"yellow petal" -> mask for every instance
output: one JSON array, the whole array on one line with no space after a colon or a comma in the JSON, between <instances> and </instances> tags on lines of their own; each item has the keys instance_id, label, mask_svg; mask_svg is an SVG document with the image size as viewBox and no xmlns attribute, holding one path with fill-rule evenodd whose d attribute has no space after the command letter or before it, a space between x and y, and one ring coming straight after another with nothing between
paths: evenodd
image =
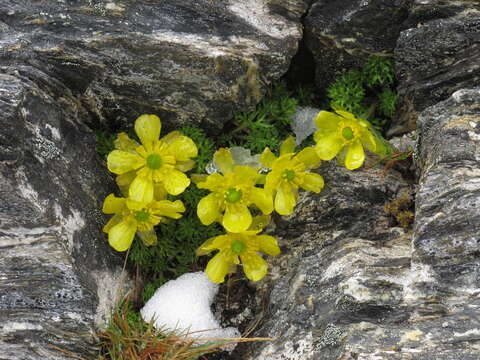
<instances>
[{"instance_id":1,"label":"yellow petal","mask_svg":"<svg viewBox=\"0 0 480 360\"><path fill-rule=\"evenodd\" d=\"M300 185L303 189L317 193L321 191L324 186L324 180L322 176L318 174L314 173L306 173L304 174L303 183Z\"/></svg>"},{"instance_id":2,"label":"yellow petal","mask_svg":"<svg viewBox=\"0 0 480 360\"><path fill-rule=\"evenodd\" d=\"M307 169L311 169L316 168L320 165L321 161L313 147L307 147L300 151L294 158L298 160L304 164Z\"/></svg>"},{"instance_id":3,"label":"yellow petal","mask_svg":"<svg viewBox=\"0 0 480 360\"><path fill-rule=\"evenodd\" d=\"M234 165L234 161L229 149L224 148L221 148L214 153L213 160L216 165L220 170L220 172L224 174L233 171Z\"/></svg>"},{"instance_id":4,"label":"yellow petal","mask_svg":"<svg viewBox=\"0 0 480 360\"><path fill-rule=\"evenodd\" d=\"M209 225L216 221L221 215L218 200L215 194L211 193L200 200L197 206L197 215L201 222L205 225Z\"/></svg>"},{"instance_id":5,"label":"yellow petal","mask_svg":"<svg viewBox=\"0 0 480 360\"><path fill-rule=\"evenodd\" d=\"M254 187L251 191L251 199L254 204L261 210L263 214L270 214L273 210L273 198L271 192L265 190L260 188Z\"/></svg>"},{"instance_id":6,"label":"yellow petal","mask_svg":"<svg viewBox=\"0 0 480 360\"><path fill-rule=\"evenodd\" d=\"M266 148L265 148L260 157L260 161L262 165L268 168L272 168L272 165L273 163L277 158L268 147Z\"/></svg>"},{"instance_id":7,"label":"yellow petal","mask_svg":"<svg viewBox=\"0 0 480 360\"><path fill-rule=\"evenodd\" d=\"M342 121L340 117L334 113L325 111L320 111L314 121L317 128L322 130L324 131L333 132L337 130L339 122Z\"/></svg>"},{"instance_id":8,"label":"yellow petal","mask_svg":"<svg viewBox=\"0 0 480 360\"><path fill-rule=\"evenodd\" d=\"M275 209L278 214L283 215L288 215L292 213L296 204L296 193L289 184L283 183L278 187L276 196L275 197Z\"/></svg>"},{"instance_id":9,"label":"yellow petal","mask_svg":"<svg viewBox=\"0 0 480 360\"><path fill-rule=\"evenodd\" d=\"M334 158L342 148L344 145L344 141L335 133L320 137L317 142L315 149L318 155L321 160L330 160Z\"/></svg>"},{"instance_id":10,"label":"yellow petal","mask_svg":"<svg viewBox=\"0 0 480 360\"><path fill-rule=\"evenodd\" d=\"M164 180L164 186L167 192L172 195L178 195L184 191L190 184L190 179L183 173L177 170L172 170Z\"/></svg>"},{"instance_id":11,"label":"yellow petal","mask_svg":"<svg viewBox=\"0 0 480 360\"><path fill-rule=\"evenodd\" d=\"M158 240L155 230L151 229L153 230L145 231L138 231L137 234L142 241L145 246L153 246L157 244Z\"/></svg>"},{"instance_id":12,"label":"yellow petal","mask_svg":"<svg viewBox=\"0 0 480 360\"><path fill-rule=\"evenodd\" d=\"M182 133L179 131L175 130L168 133L168 134L161 138L161 141L164 143L169 144L173 142L178 136L182 136Z\"/></svg>"},{"instance_id":13,"label":"yellow petal","mask_svg":"<svg viewBox=\"0 0 480 360\"><path fill-rule=\"evenodd\" d=\"M275 237L267 235L258 235L257 238L259 245L259 250L264 253L270 255L275 256L280 255L281 251L278 245L277 240Z\"/></svg>"},{"instance_id":14,"label":"yellow petal","mask_svg":"<svg viewBox=\"0 0 480 360\"><path fill-rule=\"evenodd\" d=\"M137 201L130 199L132 198L127 198L126 201L126 205L129 210L139 211L146 207L146 205L149 203Z\"/></svg>"},{"instance_id":15,"label":"yellow petal","mask_svg":"<svg viewBox=\"0 0 480 360\"><path fill-rule=\"evenodd\" d=\"M163 184L161 183L154 183L154 199L157 200L164 200L167 196L168 193L166 191Z\"/></svg>"},{"instance_id":16,"label":"yellow petal","mask_svg":"<svg viewBox=\"0 0 480 360\"><path fill-rule=\"evenodd\" d=\"M274 192L278 186L282 178L282 174L283 168L282 171L275 171L277 170L272 171L266 175L266 177L264 189L270 193Z\"/></svg>"},{"instance_id":17,"label":"yellow petal","mask_svg":"<svg viewBox=\"0 0 480 360\"><path fill-rule=\"evenodd\" d=\"M223 282L225 277L230 269L232 264L231 257L223 252L220 252L214 256L208 263L205 271L208 277L211 281L215 283L219 283Z\"/></svg>"},{"instance_id":18,"label":"yellow petal","mask_svg":"<svg viewBox=\"0 0 480 360\"><path fill-rule=\"evenodd\" d=\"M227 204L225 212L223 219L222 224L227 231L235 233L246 231L250 226L252 222L252 217L250 212L246 206L242 204Z\"/></svg>"},{"instance_id":19,"label":"yellow petal","mask_svg":"<svg viewBox=\"0 0 480 360\"><path fill-rule=\"evenodd\" d=\"M105 199L103 204L103 208L102 211L106 214L110 214L121 213L125 208L125 203L126 199L124 198L119 198L114 196L116 195L112 194L109 194Z\"/></svg>"},{"instance_id":20,"label":"yellow petal","mask_svg":"<svg viewBox=\"0 0 480 360\"><path fill-rule=\"evenodd\" d=\"M109 170L113 173L121 175L132 170L138 169L140 167L145 165L145 160L141 157L139 155L119 150L114 150L107 156L107 166Z\"/></svg>"},{"instance_id":21,"label":"yellow petal","mask_svg":"<svg viewBox=\"0 0 480 360\"><path fill-rule=\"evenodd\" d=\"M168 200L162 200L154 203L152 207L153 213L157 215L170 217L171 218L178 219L182 217L181 213L185 211L185 207L182 201L178 200L173 202Z\"/></svg>"},{"instance_id":22,"label":"yellow petal","mask_svg":"<svg viewBox=\"0 0 480 360\"><path fill-rule=\"evenodd\" d=\"M209 254L212 251L216 249L216 248L212 246L213 242L215 241L216 237L213 237L208 239L203 243L196 249L196 254L197 256L201 256Z\"/></svg>"},{"instance_id":23,"label":"yellow petal","mask_svg":"<svg viewBox=\"0 0 480 360\"><path fill-rule=\"evenodd\" d=\"M190 170L195 167L196 162L193 160L188 160L186 161L178 161L175 165L176 169L177 169L183 172L186 172Z\"/></svg>"},{"instance_id":24,"label":"yellow petal","mask_svg":"<svg viewBox=\"0 0 480 360\"><path fill-rule=\"evenodd\" d=\"M253 168L248 166L243 166L239 165L234 167L233 172L233 176L236 180L237 183L241 183L247 185L254 185L259 177L259 175L257 171Z\"/></svg>"},{"instance_id":25,"label":"yellow petal","mask_svg":"<svg viewBox=\"0 0 480 360\"><path fill-rule=\"evenodd\" d=\"M102 232L108 233L111 228L122 221L123 220L123 216L116 214L105 224L102 230L104 231Z\"/></svg>"},{"instance_id":26,"label":"yellow petal","mask_svg":"<svg viewBox=\"0 0 480 360\"><path fill-rule=\"evenodd\" d=\"M252 223L249 229L249 231L254 231L259 232L269 224L272 218L268 215L261 215L253 217Z\"/></svg>"},{"instance_id":27,"label":"yellow petal","mask_svg":"<svg viewBox=\"0 0 480 360\"><path fill-rule=\"evenodd\" d=\"M174 154L176 161L185 161L190 160L190 158L198 156L198 150L195 144L191 138L182 135L177 137L173 140L169 146L169 150L171 154Z\"/></svg>"},{"instance_id":28,"label":"yellow petal","mask_svg":"<svg viewBox=\"0 0 480 360\"><path fill-rule=\"evenodd\" d=\"M365 154L362 146L359 140L357 140L348 145L345 161L345 167L350 170L353 170L359 168L363 163L365 159Z\"/></svg>"},{"instance_id":29,"label":"yellow petal","mask_svg":"<svg viewBox=\"0 0 480 360\"><path fill-rule=\"evenodd\" d=\"M135 233L137 229L136 221L130 218L126 218L121 222L111 228L108 233L108 240L111 247L120 252L126 251L131 245L134 238Z\"/></svg>"},{"instance_id":30,"label":"yellow petal","mask_svg":"<svg viewBox=\"0 0 480 360\"><path fill-rule=\"evenodd\" d=\"M213 191L218 190L218 187L224 184L225 182L225 177L218 173L214 173L212 174L207 176L204 182L201 182L197 183L197 187L201 189L207 189Z\"/></svg>"},{"instance_id":31,"label":"yellow petal","mask_svg":"<svg viewBox=\"0 0 480 360\"><path fill-rule=\"evenodd\" d=\"M288 138L281 143L280 148L280 156L290 153L294 153L295 151L296 144L295 143L295 139L293 136L289 136Z\"/></svg>"},{"instance_id":32,"label":"yellow petal","mask_svg":"<svg viewBox=\"0 0 480 360\"><path fill-rule=\"evenodd\" d=\"M244 255L240 255L241 260L243 265L243 269L245 274L247 278L253 281L257 281L263 278L267 273L268 269L268 265L262 257L257 254L253 253L248 253Z\"/></svg>"},{"instance_id":33,"label":"yellow petal","mask_svg":"<svg viewBox=\"0 0 480 360\"><path fill-rule=\"evenodd\" d=\"M159 117L155 115L150 115L144 114L137 118L135 122L135 131L147 151L151 151L154 142L159 140L161 129L161 123Z\"/></svg>"},{"instance_id":34,"label":"yellow petal","mask_svg":"<svg viewBox=\"0 0 480 360\"><path fill-rule=\"evenodd\" d=\"M114 142L114 145L116 149L129 152L134 151L140 144L134 140L129 137L126 133L122 132L117 135L117 137Z\"/></svg>"},{"instance_id":35,"label":"yellow petal","mask_svg":"<svg viewBox=\"0 0 480 360\"><path fill-rule=\"evenodd\" d=\"M206 181L208 176L209 175L203 174L191 174L190 176L193 183L197 185L198 184Z\"/></svg>"},{"instance_id":36,"label":"yellow petal","mask_svg":"<svg viewBox=\"0 0 480 360\"><path fill-rule=\"evenodd\" d=\"M357 121L359 119L356 119L355 115L349 112L341 110L336 110L336 113L342 117L348 119L352 119Z\"/></svg>"},{"instance_id":37,"label":"yellow petal","mask_svg":"<svg viewBox=\"0 0 480 360\"><path fill-rule=\"evenodd\" d=\"M129 190L129 198L135 201L144 203L148 203L153 200L154 188L153 181L146 177L141 176L137 176L131 184Z\"/></svg>"}]
</instances>

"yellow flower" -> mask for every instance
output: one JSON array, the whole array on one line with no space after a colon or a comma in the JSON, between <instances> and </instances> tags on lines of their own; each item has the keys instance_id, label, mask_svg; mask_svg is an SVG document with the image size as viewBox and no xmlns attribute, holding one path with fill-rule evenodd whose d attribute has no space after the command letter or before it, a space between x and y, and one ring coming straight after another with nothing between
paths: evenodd
<instances>
[{"instance_id":1,"label":"yellow flower","mask_svg":"<svg viewBox=\"0 0 480 360\"><path fill-rule=\"evenodd\" d=\"M118 175L117 182L124 193L128 187L128 198L141 203L150 203L154 198L154 184L161 183L168 194L177 195L183 192L190 183L190 179L182 172L190 170L195 163L191 158L197 156L197 147L190 138L182 135L177 131L171 132L160 140L161 123L159 118L154 115L141 115L135 122L135 131L141 141L141 145L136 142L123 133L119 134L115 143L116 149L107 156L107 165L109 170Z\"/></svg>"},{"instance_id":2,"label":"yellow flower","mask_svg":"<svg viewBox=\"0 0 480 360\"><path fill-rule=\"evenodd\" d=\"M299 187L312 192L319 193L325 184L322 176L318 174L306 171L306 170L316 168L320 165L320 160L316 153L314 148L308 147L295 154L295 141L293 137L290 137L282 143L280 150L280 157L277 158L267 147L259 158L263 165L273 170L266 175L265 189L274 195L274 203L275 211L281 215L287 215L292 213L296 204L298 197L298 189Z\"/></svg>"},{"instance_id":3,"label":"yellow flower","mask_svg":"<svg viewBox=\"0 0 480 360\"><path fill-rule=\"evenodd\" d=\"M209 225L215 221L220 221L227 231L234 232L240 232L248 229L252 222L252 217L248 206L254 204L265 214L270 214L273 210L273 205L271 195L264 190L255 186L260 175L256 170L250 167L246 166L235 165L232 157L230 153L227 149L220 149L214 155L215 162L223 174L215 173L208 176L205 180L198 183L197 187L203 189L207 189L212 192L200 200L197 207L197 214L201 222L205 225Z\"/></svg>"},{"instance_id":4,"label":"yellow flower","mask_svg":"<svg viewBox=\"0 0 480 360\"><path fill-rule=\"evenodd\" d=\"M212 238L204 242L197 250L197 256L205 255L215 250L220 251L209 261L205 271L210 280L215 283L222 283L227 273L234 272L237 265L241 263L247 278L253 281L257 281L263 278L267 274L268 268L268 263L257 253L261 252L270 255L275 256L280 254L280 250L274 237L267 235L257 235L262 229L250 230L237 233L229 233Z\"/></svg>"},{"instance_id":5,"label":"yellow flower","mask_svg":"<svg viewBox=\"0 0 480 360\"><path fill-rule=\"evenodd\" d=\"M109 244L117 251L125 251L130 247L136 232L146 245L154 245L157 241L153 227L163 220L163 217L168 217L176 219L180 218L185 210L183 203L178 199L174 202L166 200L156 201L152 201L146 205L139 206L138 203L130 199L115 197L112 193L105 198L102 211L106 214L115 214L104 227L103 231L108 233Z\"/></svg>"},{"instance_id":6,"label":"yellow flower","mask_svg":"<svg viewBox=\"0 0 480 360\"><path fill-rule=\"evenodd\" d=\"M370 151L383 156L387 150L385 144L381 142L380 138L376 136L372 127L366 120L358 119L352 114L348 112L337 110L336 113L321 111L315 119L315 123L319 130L315 132L314 137L316 144L315 148L318 155L322 160L330 160L337 156L338 162L350 170L358 169L363 163L365 159L364 147Z\"/></svg>"}]
</instances>

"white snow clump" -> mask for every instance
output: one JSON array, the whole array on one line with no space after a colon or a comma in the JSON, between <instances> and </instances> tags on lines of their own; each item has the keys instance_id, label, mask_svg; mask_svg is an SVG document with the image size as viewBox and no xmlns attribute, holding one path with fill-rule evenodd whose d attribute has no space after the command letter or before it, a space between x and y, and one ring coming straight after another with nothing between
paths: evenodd
<instances>
[{"instance_id":1,"label":"white snow clump","mask_svg":"<svg viewBox=\"0 0 480 360\"><path fill-rule=\"evenodd\" d=\"M187 273L174 280L170 280L158 289L150 300L145 305L141 310L141 314L144 321L149 322L154 319L154 326L158 329L168 329L186 333L188 337L197 338L227 338L240 337L240 333L238 329L233 327L222 328L211 311L210 306L218 290L218 285L211 282L203 271L194 273Z\"/></svg>"}]
</instances>

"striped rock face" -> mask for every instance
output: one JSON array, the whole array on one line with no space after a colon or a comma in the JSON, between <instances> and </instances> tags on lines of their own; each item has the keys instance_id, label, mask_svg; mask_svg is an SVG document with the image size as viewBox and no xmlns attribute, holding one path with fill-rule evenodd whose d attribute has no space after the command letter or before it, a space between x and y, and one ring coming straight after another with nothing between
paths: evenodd
<instances>
[{"instance_id":1,"label":"striped rock face","mask_svg":"<svg viewBox=\"0 0 480 360\"><path fill-rule=\"evenodd\" d=\"M279 2L263 0L234 1L188 0L148 1L61 1L53 3L12 1L4 1L2 7L7 15L2 30L6 36L1 40L7 52L4 57L17 64L26 62L46 72L53 78L66 84L92 115L92 122L128 124L141 113L156 113L166 124L205 123L217 130L238 111L253 108L263 95L266 85L279 78L287 71L291 59L296 52L302 33L300 18L307 7L302 0Z\"/></svg>"}]
</instances>

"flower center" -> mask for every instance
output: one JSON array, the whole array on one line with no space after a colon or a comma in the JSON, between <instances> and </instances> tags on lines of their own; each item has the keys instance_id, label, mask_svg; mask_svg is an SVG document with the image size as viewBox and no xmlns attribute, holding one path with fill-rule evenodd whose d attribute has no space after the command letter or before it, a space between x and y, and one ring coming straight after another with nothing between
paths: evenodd
<instances>
[{"instance_id":1,"label":"flower center","mask_svg":"<svg viewBox=\"0 0 480 360\"><path fill-rule=\"evenodd\" d=\"M231 245L231 251L236 254L238 255L242 253L246 248L246 246L244 242L238 240L234 240Z\"/></svg>"},{"instance_id":2,"label":"flower center","mask_svg":"<svg viewBox=\"0 0 480 360\"><path fill-rule=\"evenodd\" d=\"M147 167L151 168L149 169L158 170L162 165L162 160L160 155L156 154L152 154L148 156L146 160Z\"/></svg>"},{"instance_id":3,"label":"flower center","mask_svg":"<svg viewBox=\"0 0 480 360\"><path fill-rule=\"evenodd\" d=\"M134 215L135 219L140 222L145 222L149 220L149 218L150 214L148 212L141 210L140 211L136 211Z\"/></svg>"},{"instance_id":4,"label":"flower center","mask_svg":"<svg viewBox=\"0 0 480 360\"><path fill-rule=\"evenodd\" d=\"M287 169L283 171L283 178L289 181L292 181L295 177L295 172L296 171Z\"/></svg>"},{"instance_id":5,"label":"flower center","mask_svg":"<svg viewBox=\"0 0 480 360\"><path fill-rule=\"evenodd\" d=\"M242 191L234 188L229 188L225 194L225 200L230 203L235 203L241 200L242 196Z\"/></svg>"},{"instance_id":6,"label":"flower center","mask_svg":"<svg viewBox=\"0 0 480 360\"><path fill-rule=\"evenodd\" d=\"M354 134L353 130L349 127L344 127L342 131L342 135L346 140L350 140L353 139L354 135Z\"/></svg>"}]
</instances>

